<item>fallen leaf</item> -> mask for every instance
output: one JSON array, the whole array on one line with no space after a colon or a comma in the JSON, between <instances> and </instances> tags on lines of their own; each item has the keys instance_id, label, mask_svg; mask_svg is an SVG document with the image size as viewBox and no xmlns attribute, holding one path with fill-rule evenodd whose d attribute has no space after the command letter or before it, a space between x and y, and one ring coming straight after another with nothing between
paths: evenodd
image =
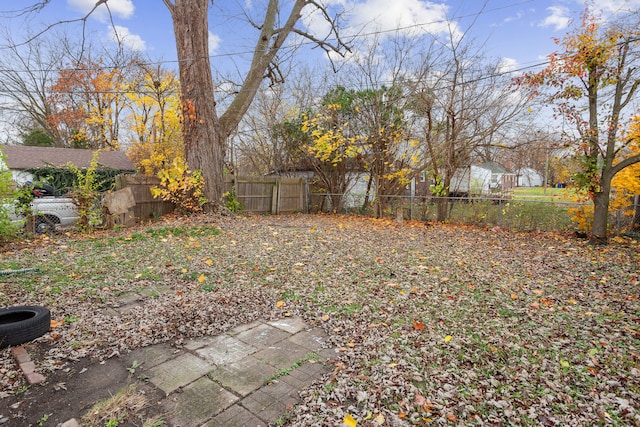
<instances>
[{"instance_id":1,"label":"fallen leaf","mask_svg":"<svg viewBox=\"0 0 640 427\"><path fill-rule=\"evenodd\" d=\"M413 328L414 326L414 330L419 331L421 331L425 329L425 326L423 322L419 321L414 321Z\"/></svg>"},{"instance_id":2,"label":"fallen leaf","mask_svg":"<svg viewBox=\"0 0 640 427\"><path fill-rule=\"evenodd\" d=\"M281 300L279 300L278 302L277 300L276 307L278 308L282 308L285 304L285 302Z\"/></svg>"},{"instance_id":3,"label":"fallen leaf","mask_svg":"<svg viewBox=\"0 0 640 427\"><path fill-rule=\"evenodd\" d=\"M207 259L206 262L207 265L210 266L212 265L212 261L211 259Z\"/></svg>"},{"instance_id":4,"label":"fallen leaf","mask_svg":"<svg viewBox=\"0 0 640 427\"><path fill-rule=\"evenodd\" d=\"M326 321L329 320L330 316L329 318L329 315L323 315L321 318L322 321Z\"/></svg>"},{"instance_id":5,"label":"fallen leaf","mask_svg":"<svg viewBox=\"0 0 640 427\"><path fill-rule=\"evenodd\" d=\"M445 342L447 343L451 341L452 340L452 336L451 335L447 335L444 339Z\"/></svg>"},{"instance_id":6,"label":"fallen leaf","mask_svg":"<svg viewBox=\"0 0 640 427\"><path fill-rule=\"evenodd\" d=\"M50 328L53 328L51 329L61 326L64 322L64 320L58 321L51 319L50 324Z\"/></svg>"},{"instance_id":7,"label":"fallen leaf","mask_svg":"<svg viewBox=\"0 0 640 427\"><path fill-rule=\"evenodd\" d=\"M357 425L357 421L349 414L348 414L344 417L343 422L343 424L349 427L356 427Z\"/></svg>"},{"instance_id":8,"label":"fallen leaf","mask_svg":"<svg viewBox=\"0 0 640 427\"><path fill-rule=\"evenodd\" d=\"M385 421L385 417L381 414L378 414L374 419L375 422L379 425L384 425Z\"/></svg>"},{"instance_id":9,"label":"fallen leaf","mask_svg":"<svg viewBox=\"0 0 640 427\"><path fill-rule=\"evenodd\" d=\"M203 283L205 281L205 277L204 273L200 275L198 279L199 284L200 283Z\"/></svg>"},{"instance_id":10,"label":"fallen leaf","mask_svg":"<svg viewBox=\"0 0 640 427\"><path fill-rule=\"evenodd\" d=\"M511 298L514 300L518 299L518 295L515 293L511 293Z\"/></svg>"},{"instance_id":11,"label":"fallen leaf","mask_svg":"<svg viewBox=\"0 0 640 427\"><path fill-rule=\"evenodd\" d=\"M547 298L541 298L540 301L540 303L544 305L546 307L550 307L553 305L553 301L551 299Z\"/></svg>"},{"instance_id":12,"label":"fallen leaf","mask_svg":"<svg viewBox=\"0 0 640 427\"><path fill-rule=\"evenodd\" d=\"M451 421L454 422L456 421L456 416L453 414L448 414L446 418Z\"/></svg>"}]
</instances>

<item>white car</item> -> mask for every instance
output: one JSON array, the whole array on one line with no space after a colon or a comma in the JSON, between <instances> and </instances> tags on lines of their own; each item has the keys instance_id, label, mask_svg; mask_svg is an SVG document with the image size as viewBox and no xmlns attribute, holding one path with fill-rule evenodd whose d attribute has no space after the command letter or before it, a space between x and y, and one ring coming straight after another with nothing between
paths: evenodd
<instances>
[{"instance_id":1,"label":"white car","mask_svg":"<svg viewBox=\"0 0 640 427\"><path fill-rule=\"evenodd\" d=\"M34 188L34 193L37 197L32 200L31 205L31 210L34 215L34 231L39 234L43 234L54 230L59 227L66 227L74 225L79 218L77 206L74 204L72 199L67 197L58 197L45 194L53 194L52 192L42 191L42 189ZM3 208L8 210L11 218L14 223L24 226L26 222L24 217L16 213L15 206L4 205Z\"/></svg>"},{"instance_id":2,"label":"white car","mask_svg":"<svg viewBox=\"0 0 640 427\"><path fill-rule=\"evenodd\" d=\"M77 206L73 202L71 198L61 197L51 197L47 196L34 199L31 203L31 207L35 220L35 226L34 231L39 234L46 233L60 227L66 227L74 225L79 218Z\"/></svg>"}]
</instances>

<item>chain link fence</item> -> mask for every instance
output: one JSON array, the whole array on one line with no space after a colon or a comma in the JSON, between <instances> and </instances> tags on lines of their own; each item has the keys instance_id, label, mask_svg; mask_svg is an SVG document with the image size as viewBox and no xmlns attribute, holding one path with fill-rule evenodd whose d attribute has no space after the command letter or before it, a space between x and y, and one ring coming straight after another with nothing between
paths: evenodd
<instances>
[{"instance_id":1,"label":"chain link fence","mask_svg":"<svg viewBox=\"0 0 640 427\"><path fill-rule=\"evenodd\" d=\"M413 220L432 222L438 221L438 209L447 210L442 223L488 227L498 227L509 230L527 232L554 232L565 233L582 232L587 233L590 229L590 219L593 211L592 204L566 201L546 201L510 198L474 197L435 197L383 196L385 201L384 217L398 221ZM611 210L609 218L610 235L640 234L638 208L635 203L620 209ZM364 203L364 198L357 200L350 196L346 196L351 198L345 201L345 208L338 213L373 216L375 211L373 203ZM313 211L332 212L330 203L312 203ZM328 194L311 194L317 200L328 199Z\"/></svg>"}]
</instances>

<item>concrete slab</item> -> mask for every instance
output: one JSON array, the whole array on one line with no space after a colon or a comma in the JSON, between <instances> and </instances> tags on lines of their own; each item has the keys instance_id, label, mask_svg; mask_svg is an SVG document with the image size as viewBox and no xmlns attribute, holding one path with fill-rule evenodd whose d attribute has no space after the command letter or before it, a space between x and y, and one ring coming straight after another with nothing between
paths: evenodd
<instances>
[{"instance_id":1,"label":"concrete slab","mask_svg":"<svg viewBox=\"0 0 640 427\"><path fill-rule=\"evenodd\" d=\"M335 349L327 347L327 337L320 328L309 328L301 318L294 317L268 322L258 321L236 327L224 334L213 337L186 340L183 348L177 349L167 344L160 344L139 349L121 357L103 373L103 386L107 389L112 375L126 376L131 374L126 370L136 361L140 365L135 374L147 376L149 381L144 383L149 395L163 408L168 425L203 427L266 426L276 424L299 401L299 392L331 370L325 362L334 355ZM311 355L317 355L317 359L307 360Z\"/></svg>"},{"instance_id":2,"label":"concrete slab","mask_svg":"<svg viewBox=\"0 0 640 427\"><path fill-rule=\"evenodd\" d=\"M313 351L319 350L327 346L327 336L324 331L319 328L314 328L310 330L305 330L297 333L291 336L288 340L296 344L306 348Z\"/></svg>"},{"instance_id":3,"label":"concrete slab","mask_svg":"<svg viewBox=\"0 0 640 427\"><path fill-rule=\"evenodd\" d=\"M269 325L279 328L291 334L294 334L308 327L306 324L301 318L297 317L292 317L288 318L285 318L274 321L268 322Z\"/></svg>"},{"instance_id":4,"label":"concrete slab","mask_svg":"<svg viewBox=\"0 0 640 427\"><path fill-rule=\"evenodd\" d=\"M234 338L236 338L244 342L257 348L271 346L289 337L289 333L281 329L265 324L261 324L240 333Z\"/></svg>"},{"instance_id":5,"label":"concrete slab","mask_svg":"<svg viewBox=\"0 0 640 427\"><path fill-rule=\"evenodd\" d=\"M311 352L307 349L296 344L287 341L280 344L283 344L269 347L256 352L253 356L258 359L278 369L279 370L291 368L294 363L301 360Z\"/></svg>"},{"instance_id":6,"label":"concrete slab","mask_svg":"<svg viewBox=\"0 0 640 427\"><path fill-rule=\"evenodd\" d=\"M184 345L185 348L193 351L203 347L210 346L218 340L217 336L212 337L205 337L187 340Z\"/></svg>"},{"instance_id":7,"label":"concrete slab","mask_svg":"<svg viewBox=\"0 0 640 427\"><path fill-rule=\"evenodd\" d=\"M169 293L172 291L171 287L167 285L157 284L152 285L143 287L138 291L141 295L149 297L157 297L165 293Z\"/></svg>"},{"instance_id":8,"label":"concrete slab","mask_svg":"<svg viewBox=\"0 0 640 427\"><path fill-rule=\"evenodd\" d=\"M202 426L203 427L267 427L268 424L255 416L246 409L236 404L235 404Z\"/></svg>"},{"instance_id":9,"label":"concrete slab","mask_svg":"<svg viewBox=\"0 0 640 427\"><path fill-rule=\"evenodd\" d=\"M258 349L241 341L236 338L225 335L221 335L213 338L207 346L196 350L196 353L213 364L220 365L233 363L253 353Z\"/></svg>"},{"instance_id":10,"label":"concrete slab","mask_svg":"<svg viewBox=\"0 0 640 427\"><path fill-rule=\"evenodd\" d=\"M178 356L175 348L173 348L167 344L159 344L132 351L132 352L124 356L123 359L127 366L131 367L136 360L143 370L151 368Z\"/></svg>"},{"instance_id":11,"label":"concrete slab","mask_svg":"<svg viewBox=\"0 0 640 427\"><path fill-rule=\"evenodd\" d=\"M149 370L149 380L167 395L188 384L194 381L208 372L215 368L215 366L191 354L185 353L174 359L169 360L154 367Z\"/></svg>"},{"instance_id":12,"label":"concrete slab","mask_svg":"<svg viewBox=\"0 0 640 427\"><path fill-rule=\"evenodd\" d=\"M299 389L306 387L316 380L321 378L325 374L330 372L330 368L322 363L311 361L307 361L297 368L293 370L287 375L279 379Z\"/></svg>"},{"instance_id":13,"label":"concrete slab","mask_svg":"<svg viewBox=\"0 0 640 427\"><path fill-rule=\"evenodd\" d=\"M240 404L255 415L269 423L275 423L277 419L291 409L299 399L298 392L296 388L285 382L280 381L274 382L262 388L241 400Z\"/></svg>"},{"instance_id":14,"label":"concrete slab","mask_svg":"<svg viewBox=\"0 0 640 427\"><path fill-rule=\"evenodd\" d=\"M251 329L262 324L262 322L256 321L250 323L237 326L226 333L230 336L235 336L242 332L247 331L245 330Z\"/></svg>"},{"instance_id":15,"label":"concrete slab","mask_svg":"<svg viewBox=\"0 0 640 427\"><path fill-rule=\"evenodd\" d=\"M210 378L218 382L228 389L232 390L242 396L245 396L263 386L268 378L272 377L278 370L274 367L263 362L257 359L252 356L248 356L235 363L223 366L219 366L209 374Z\"/></svg>"},{"instance_id":16,"label":"concrete slab","mask_svg":"<svg viewBox=\"0 0 640 427\"><path fill-rule=\"evenodd\" d=\"M184 388L181 393L177 393L165 399L162 406L167 410L168 418L172 425L179 426L199 426L206 422L216 415L222 412L238 400L238 397L228 391L208 378L203 377Z\"/></svg>"}]
</instances>

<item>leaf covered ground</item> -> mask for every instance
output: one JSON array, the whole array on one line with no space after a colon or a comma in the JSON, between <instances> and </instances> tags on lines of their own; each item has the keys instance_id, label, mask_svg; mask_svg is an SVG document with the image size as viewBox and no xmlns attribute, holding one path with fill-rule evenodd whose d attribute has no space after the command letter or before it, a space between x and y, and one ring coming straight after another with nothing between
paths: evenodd
<instances>
[{"instance_id":1,"label":"leaf covered ground","mask_svg":"<svg viewBox=\"0 0 640 427\"><path fill-rule=\"evenodd\" d=\"M295 215L274 217L201 217L189 220L167 219L134 229L84 236L59 235L9 248L0 256L0 270L38 267L38 272L0 276L0 306L45 305L51 309L54 328L35 342L48 348L38 367L44 374L81 358L109 358L158 341L179 345L183 338L217 334L252 320L296 315L324 328L335 351L331 374L301 392L301 402L282 421L294 426L346 425L599 425L640 426L640 287L638 278L639 244L620 239L600 248L567 236L547 234L517 234L500 230L444 226L340 216ZM6 348L0 352L0 398L24 391L25 382ZM133 293L144 296L137 305L114 316L114 309Z\"/></svg>"}]
</instances>

